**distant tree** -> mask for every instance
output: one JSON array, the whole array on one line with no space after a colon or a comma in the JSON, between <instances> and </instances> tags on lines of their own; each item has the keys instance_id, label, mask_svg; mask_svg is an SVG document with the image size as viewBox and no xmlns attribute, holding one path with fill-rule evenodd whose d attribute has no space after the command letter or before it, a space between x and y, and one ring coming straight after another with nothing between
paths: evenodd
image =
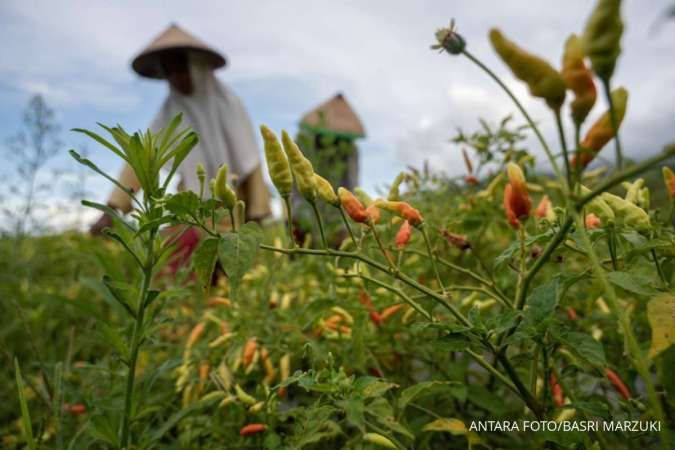
<instances>
[{"instance_id":1,"label":"distant tree","mask_svg":"<svg viewBox=\"0 0 675 450\"><path fill-rule=\"evenodd\" d=\"M8 225L8 231L19 237L23 236L27 233L41 230L45 227L36 220L35 211L44 205L39 202L40 194L54 187L38 183L38 175L44 168L48 161L58 153L61 143L58 138L60 129L55 120L55 113L46 103L42 95L36 95L31 98L23 115L23 128L14 136L8 139L6 149L7 159L14 162L13 173L3 202L2 213L5 217L4 223Z\"/></svg>"}]
</instances>

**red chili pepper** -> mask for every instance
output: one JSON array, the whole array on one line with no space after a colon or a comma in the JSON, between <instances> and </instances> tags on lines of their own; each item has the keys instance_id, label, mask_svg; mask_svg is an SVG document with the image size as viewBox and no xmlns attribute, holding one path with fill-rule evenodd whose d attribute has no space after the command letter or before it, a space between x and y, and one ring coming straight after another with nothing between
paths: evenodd
<instances>
[{"instance_id":1,"label":"red chili pepper","mask_svg":"<svg viewBox=\"0 0 675 450\"><path fill-rule=\"evenodd\" d=\"M471 249L471 244L469 241L467 236L462 234L453 233L446 230L442 230L442 235L446 240L449 244L454 246L461 250L466 250Z\"/></svg>"},{"instance_id":2,"label":"red chili pepper","mask_svg":"<svg viewBox=\"0 0 675 450\"><path fill-rule=\"evenodd\" d=\"M84 414L87 410L85 405L81 403L77 403L71 405L67 403L65 404L64 405L64 410L73 416L78 416Z\"/></svg>"},{"instance_id":3,"label":"red chili pepper","mask_svg":"<svg viewBox=\"0 0 675 450\"><path fill-rule=\"evenodd\" d=\"M607 368L605 370L605 374L607 378L613 385L617 391L625 400L629 400L631 396L630 392L627 386L623 382L617 373L611 369Z\"/></svg>"},{"instance_id":4,"label":"red chili pepper","mask_svg":"<svg viewBox=\"0 0 675 450\"><path fill-rule=\"evenodd\" d=\"M557 379L554 374L551 374L550 378L551 392L553 400L557 407L562 407L564 404L564 395L563 390L561 386L557 381Z\"/></svg>"},{"instance_id":5,"label":"red chili pepper","mask_svg":"<svg viewBox=\"0 0 675 450\"><path fill-rule=\"evenodd\" d=\"M578 316L574 308L570 307L568 307L566 311L567 311L567 316L569 320L574 321L574 320L578 320Z\"/></svg>"},{"instance_id":6,"label":"red chili pepper","mask_svg":"<svg viewBox=\"0 0 675 450\"><path fill-rule=\"evenodd\" d=\"M382 378L384 375L381 370L377 369L379 368L372 367L368 369L369 374L373 376Z\"/></svg>"},{"instance_id":7,"label":"red chili pepper","mask_svg":"<svg viewBox=\"0 0 675 450\"><path fill-rule=\"evenodd\" d=\"M375 325L380 326L382 322L382 318L380 314L376 311L370 311L369 314L369 316L371 320Z\"/></svg>"},{"instance_id":8,"label":"red chili pepper","mask_svg":"<svg viewBox=\"0 0 675 450\"><path fill-rule=\"evenodd\" d=\"M247 425L240 429L240 433L239 431L240 436L247 436L255 434L266 431L267 427L265 424L257 423L253 423L255 424L251 424Z\"/></svg>"},{"instance_id":9,"label":"red chili pepper","mask_svg":"<svg viewBox=\"0 0 675 450\"><path fill-rule=\"evenodd\" d=\"M467 175L464 179L465 183L468 185L474 186L479 184L479 181L475 176L471 175Z\"/></svg>"}]
</instances>

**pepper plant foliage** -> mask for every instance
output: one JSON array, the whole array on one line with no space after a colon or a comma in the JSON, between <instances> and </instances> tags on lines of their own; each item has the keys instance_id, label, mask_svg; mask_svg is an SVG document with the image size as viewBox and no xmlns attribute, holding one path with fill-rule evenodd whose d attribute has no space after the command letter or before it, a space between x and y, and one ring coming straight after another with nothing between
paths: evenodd
<instances>
[{"instance_id":1,"label":"pepper plant foliage","mask_svg":"<svg viewBox=\"0 0 675 450\"><path fill-rule=\"evenodd\" d=\"M167 185L199 137L180 126L180 115L163 131L128 134L119 127L106 128L113 141L80 129L132 166L143 187L142 194L128 191L136 208L130 221L104 205L84 202L111 215L116 225L106 232L124 252L101 252L100 262L107 272L100 283L88 277L81 282L105 301L100 313L89 304L107 351L77 354L92 365L55 377L40 369L42 382L23 365L18 376L23 441L33 448L39 442L61 449L67 437L71 448L265 448L270 449L363 448L575 448L579 449L668 448L672 445L674 340L673 237L672 222L675 174L664 168L664 183L648 183L647 175L673 159L675 144L637 164L625 165L619 140L620 123L631 118L626 89L610 87L622 28L618 2L600 0L574 52L566 51L564 67L575 69L574 77L521 48L496 29L489 33L496 50L512 73L549 107L560 134L555 146L543 137L530 115L497 74L478 59L452 25L439 31L434 48L470 62L500 85L527 125L513 129L507 121L454 139L474 152L465 154L468 176L460 182L413 168L397 177L385 199L356 195L321 178L289 135L261 126L269 175L285 204L289 228L242 223L246 206L235 195L225 165L209 184L200 169L201 192L166 193ZM489 432L471 428L477 420L523 421L655 420L661 423L659 432L553 431ZM188 267L173 277L162 276L176 239L190 227L200 230L201 240ZM293 240L291 192L296 185L315 224L311 239L300 245ZM330 207L341 220L345 238L338 248L328 245L321 212ZM586 124L589 100L598 78L610 107L594 124ZM525 133L533 132L554 173L537 176L533 154L521 142ZM35 426L39 402L27 400L25 385L55 385L58 395L34 389L46 402L44 428ZM612 141L617 167L586 169ZM586 102L569 120L560 113L571 91ZM92 162L72 152L74 159L116 183ZM61 400L82 402L80 408L61 409ZM650 204L662 193L661 205Z\"/></svg>"}]
</instances>

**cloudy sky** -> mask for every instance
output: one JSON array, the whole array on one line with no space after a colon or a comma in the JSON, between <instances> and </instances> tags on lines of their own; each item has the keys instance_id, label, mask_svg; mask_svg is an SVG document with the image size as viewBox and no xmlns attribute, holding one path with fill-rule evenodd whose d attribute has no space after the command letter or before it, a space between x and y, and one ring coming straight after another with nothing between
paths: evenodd
<instances>
[{"instance_id":1,"label":"cloudy sky","mask_svg":"<svg viewBox=\"0 0 675 450\"><path fill-rule=\"evenodd\" d=\"M426 159L434 167L455 175L463 170L459 150L447 143L457 127L474 130L479 116L493 122L516 110L501 91L467 60L430 51L434 31L454 17L472 52L497 71L540 121L551 143L556 142L552 119L540 101L530 100L523 85L512 79L503 64L495 58L487 40L488 28L497 26L522 46L558 65L564 40L571 32L580 32L593 2L584 0L438 1L229 1L203 1L3 0L0 6L0 41L3 45L0 61L0 137L2 141L20 128L21 112L32 94L41 92L56 112L63 129L94 126L94 122L117 123L133 129L146 127L166 94L164 83L140 79L128 67L132 57L171 22L176 22L226 54L230 64L217 75L241 96L255 123L294 130L299 116L338 91L343 91L365 123L368 138L362 141L361 181L369 191L385 183L407 164L419 165ZM632 95L622 135L627 153L638 158L655 152L675 136L675 20L654 29L654 23L674 0L624 1L624 16L627 23L615 83L626 86ZM120 164L102 150L91 145L92 158L115 173ZM64 130L61 137L69 146L81 146L81 139ZM64 152L52 165L63 167L71 165ZM107 188L100 184L93 196L103 201ZM598 116L605 107L600 103L592 113Z\"/></svg>"}]
</instances>

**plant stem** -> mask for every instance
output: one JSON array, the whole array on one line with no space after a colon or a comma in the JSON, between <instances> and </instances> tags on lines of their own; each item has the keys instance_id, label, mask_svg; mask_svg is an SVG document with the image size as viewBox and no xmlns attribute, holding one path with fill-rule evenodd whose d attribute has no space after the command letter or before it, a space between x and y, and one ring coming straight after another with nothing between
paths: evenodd
<instances>
[{"instance_id":1,"label":"plant stem","mask_svg":"<svg viewBox=\"0 0 675 450\"><path fill-rule=\"evenodd\" d=\"M616 243L615 234L613 229L610 225L607 230L607 241L608 249L610 256L613 270L618 270L617 258L616 251Z\"/></svg>"},{"instance_id":2,"label":"plant stem","mask_svg":"<svg viewBox=\"0 0 675 450\"><path fill-rule=\"evenodd\" d=\"M228 209L229 214L231 222L232 231L236 231L237 229L237 227L234 213L233 209Z\"/></svg>"},{"instance_id":3,"label":"plant stem","mask_svg":"<svg viewBox=\"0 0 675 450\"><path fill-rule=\"evenodd\" d=\"M618 124L615 107L611 94L611 88L609 79L603 79L602 82L604 91L609 107L610 118L614 134L616 157L616 165L618 170L622 170L623 166L623 158L619 134L618 128Z\"/></svg>"},{"instance_id":4,"label":"plant stem","mask_svg":"<svg viewBox=\"0 0 675 450\"><path fill-rule=\"evenodd\" d=\"M660 264L656 253L654 249L652 248L650 252L658 273L661 280L665 288L669 288L670 287L667 279L664 273Z\"/></svg>"},{"instance_id":5,"label":"plant stem","mask_svg":"<svg viewBox=\"0 0 675 450\"><path fill-rule=\"evenodd\" d=\"M568 151L564 130L561 117L559 108L555 113L556 122L558 130L564 163L567 180L568 189L571 191L573 186L572 181L572 174L570 166Z\"/></svg>"},{"instance_id":6,"label":"plant stem","mask_svg":"<svg viewBox=\"0 0 675 450\"><path fill-rule=\"evenodd\" d=\"M523 284L526 273L526 244L525 246L526 234L524 224L520 224L518 232L520 246L519 259L519 267L518 280L516 288L516 300L515 309L523 309L526 297L526 293L521 293L523 290Z\"/></svg>"},{"instance_id":7,"label":"plant stem","mask_svg":"<svg viewBox=\"0 0 675 450\"><path fill-rule=\"evenodd\" d=\"M357 246L357 239L356 239L352 229L346 216L341 206L337 207L340 212L342 219L349 234L355 246Z\"/></svg>"},{"instance_id":8,"label":"plant stem","mask_svg":"<svg viewBox=\"0 0 675 450\"><path fill-rule=\"evenodd\" d=\"M536 396L536 389L538 370L538 359L540 347L539 345L535 346L534 354L531 361L530 372L530 391Z\"/></svg>"},{"instance_id":9,"label":"plant stem","mask_svg":"<svg viewBox=\"0 0 675 450\"><path fill-rule=\"evenodd\" d=\"M425 317L428 321L433 321L433 316L410 297L401 290L387 283L381 281L369 276L360 274L358 275L353 275L353 277L359 277L365 280L373 283L379 286L391 291L399 296L414 309Z\"/></svg>"},{"instance_id":10,"label":"plant stem","mask_svg":"<svg viewBox=\"0 0 675 450\"><path fill-rule=\"evenodd\" d=\"M573 223L572 217L567 217L558 231L544 249L541 255L537 258L532 266L523 277L522 286L516 298L516 308L522 308L524 305L526 296L530 283L536 275L550 258L559 245L563 242L567 234Z\"/></svg>"},{"instance_id":11,"label":"plant stem","mask_svg":"<svg viewBox=\"0 0 675 450\"><path fill-rule=\"evenodd\" d=\"M368 224L371 230L379 248L381 252L384 256L388 263L392 272L396 272L398 270L386 249L385 248L382 243L377 232L376 227L370 220Z\"/></svg>"},{"instance_id":12,"label":"plant stem","mask_svg":"<svg viewBox=\"0 0 675 450\"><path fill-rule=\"evenodd\" d=\"M433 253L429 237L426 229L426 225L423 223L420 227L425 243L427 249L428 255L432 263L432 265L436 278L443 295L446 296L446 290L440 276L440 273L437 266L435 254Z\"/></svg>"},{"instance_id":13,"label":"plant stem","mask_svg":"<svg viewBox=\"0 0 675 450\"><path fill-rule=\"evenodd\" d=\"M145 312L146 300L153 274L154 260L154 239L156 230L150 231L150 238L148 242L148 247L147 258L143 270L143 275L142 282L137 309L136 320L132 336L125 394L124 410L120 435L120 449L127 449L129 444L130 434L131 411L132 405L136 366L139 351L142 340L144 314Z\"/></svg>"},{"instance_id":14,"label":"plant stem","mask_svg":"<svg viewBox=\"0 0 675 450\"><path fill-rule=\"evenodd\" d=\"M649 361L640 347L631 327L630 319L625 309L619 303L613 287L609 282L592 245L591 241L583 225L583 218L575 211L575 221L581 236L581 242L588 254L595 275L600 282L605 292L608 305L617 318L625 340L625 346L633 365L642 379L646 387L647 395L655 416L662 424L666 423L664 414L649 368ZM661 437L663 448L670 448L670 432L665 425L661 432Z\"/></svg>"},{"instance_id":15,"label":"plant stem","mask_svg":"<svg viewBox=\"0 0 675 450\"><path fill-rule=\"evenodd\" d=\"M508 95L523 115L540 142L550 162L554 172L563 186L564 178L556 161L554 156L540 131L523 106L512 92L496 74L472 54L465 49L462 52L466 57L478 66L492 78Z\"/></svg>"},{"instance_id":16,"label":"plant stem","mask_svg":"<svg viewBox=\"0 0 675 450\"><path fill-rule=\"evenodd\" d=\"M304 254L318 256L337 256L355 259L365 263L372 267L390 275L431 298L443 306L462 324L470 327L472 324L454 305L449 303L445 297L435 292L431 289L419 283L414 279L407 275L399 271L392 272L389 267L359 253L334 250L330 249L326 250L307 249L298 247L290 249L283 249L264 244L260 244L260 248L267 250L274 251L290 255L297 254Z\"/></svg>"},{"instance_id":17,"label":"plant stem","mask_svg":"<svg viewBox=\"0 0 675 450\"><path fill-rule=\"evenodd\" d=\"M324 248L328 248L327 240L326 240L323 222L315 202L311 201L312 202L309 202L312 208L319 228L323 246Z\"/></svg>"},{"instance_id":18,"label":"plant stem","mask_svg":"<svg viewBox=\"0 0 675 450\"><path fill-rule=\"evenodd\" d=\"M510 379L514 382L515 386L523 400L534 414L538 418L542 418L542 411L541 407L530 392L521 381L517 373L506 356L503 352L494 352L498 360L505 370Z\"/></svg>"},{"instance_id":19,"label":"plant stem","mask_svg":"<svg viewBox=\"0 0 675 450\"><path fill-rule=\"evenodd\" d=\"M289 238L290 246L292 248L296 247L295 239L293 234L292 221L292 209L291 205L290 196L288 195L283 197L283 201L286 209L287 215L287 222Z\"/></svg>"}]
</instances>

